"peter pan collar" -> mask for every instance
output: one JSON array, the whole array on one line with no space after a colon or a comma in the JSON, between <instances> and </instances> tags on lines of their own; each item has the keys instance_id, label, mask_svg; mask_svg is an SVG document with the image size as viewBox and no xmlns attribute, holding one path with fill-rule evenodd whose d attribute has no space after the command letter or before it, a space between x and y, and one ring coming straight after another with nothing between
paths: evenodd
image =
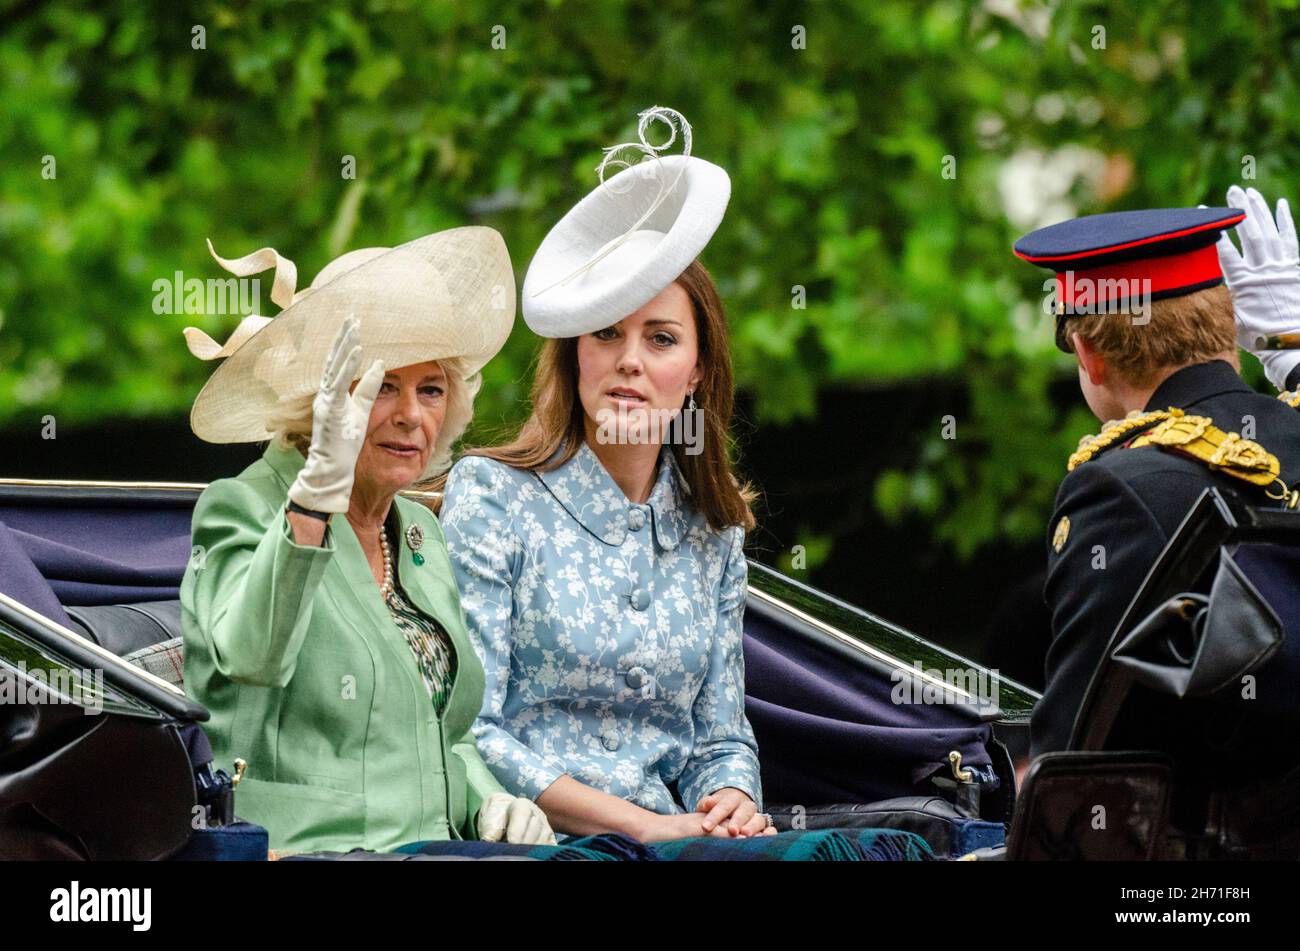
<instances>
[{"instance_id":1,"label":"peter pan collar","mask_svg":"<svg viewBox=\"0 0 1300 951\"><path fill-rule=\"evenodd\" d=\"M538 478L573 518L606 544L618 546L625 540L631 520L643 516L648 507L657 543L664 549L676 548L689 526L688 504L690 489L671 449L666 446L661 449L657 478L649 498L643 506L632 503L605 469L591 447L583 442L571 460L555 469L537 473ZM638 508L643 514L639 516L632 514Z\"/></svg>"}]
</instances>

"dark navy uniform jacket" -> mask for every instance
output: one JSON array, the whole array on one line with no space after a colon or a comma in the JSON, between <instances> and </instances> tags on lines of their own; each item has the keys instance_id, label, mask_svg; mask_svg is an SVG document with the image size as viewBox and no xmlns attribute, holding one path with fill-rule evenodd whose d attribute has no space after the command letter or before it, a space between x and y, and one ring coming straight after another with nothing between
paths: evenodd
<instances>
[{"instance_id":1,"label":"dark navy uniform jacket","mask_svg":"<svg viewBox=\"0 0 1300 951\"><path fill-rule=\"evenodd\" d=\"M1052 640L1046 659L1047 688L1031 719L1031 755L1065 749L1086 689L1113 632L1164 546L1198 497L1211 485L1238 492L1254 504L1269 504L1261 488L1210 469L1205 463L1153 446L1125 448L1117 444L1076 467L1061 484L1048 531L1048 568L1044 594L1052 619ZM1180 408L1191 414L1209 417L1220 430L1241 433L1249 416L1254 418L1254 440L1279 459L1281 477L1290 487L1300 483L1300 411L1275 398L1252 391L1226 361L1218 360L1177 370L1155 390L1146 411ZM1069 534L1058 553L1052 541L1062 517L1069 517ZM1300 370L1287 383L1293 388L1300 383Z\"/></svg>"}]
</instances>

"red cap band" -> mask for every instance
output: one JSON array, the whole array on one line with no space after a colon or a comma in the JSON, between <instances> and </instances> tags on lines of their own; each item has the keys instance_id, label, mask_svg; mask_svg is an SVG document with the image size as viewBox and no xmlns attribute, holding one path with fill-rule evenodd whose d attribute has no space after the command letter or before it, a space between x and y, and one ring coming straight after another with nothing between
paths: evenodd
<instances>
[{"instance_id":1,"label":"red cap band","mask_svg":"<svg viewBox=\"0 0 1300 951\"><path fill-rule=\"evenodd\" d=\"M1216 247L1212 244L1196 250L1157 258L1148 258L1082 270L1061 272L1056 275L1056 299L1060 307L1072 308L1081 297L1086 299L1086 309L1105 303L1190 287L1221 279L1222 275Z\"/></svg>"}]
</instances>

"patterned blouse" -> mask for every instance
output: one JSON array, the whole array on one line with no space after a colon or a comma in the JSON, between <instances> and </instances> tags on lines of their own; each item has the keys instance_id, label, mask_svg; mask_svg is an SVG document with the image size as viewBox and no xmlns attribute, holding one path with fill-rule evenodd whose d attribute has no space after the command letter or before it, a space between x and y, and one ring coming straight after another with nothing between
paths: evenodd
<instances>
[{"instance_id":1,"label":"patterned blouse","mask_svg":"<svg viewBox=\"0 0 1300 951\"><path fill-rule=\"evenodd\" d=\"M421 612L408 598L394 577L393 586L386 598L386 605L393 620L411 648L416 660L420 675L432 699L437 715L442 716L448 700L456 671L456 657L448 635L437 621ZM390 540L390 546L394 552L400 549Z\"/></svg>"},{"instance_id":2,"label":"patterned blouse","mask_svg":"<svg viewBox=\"0 0 1300 951\"><path fill-rule=\"evenodd\" d=\"M569 462L547 473L528 472L481 457L463 457L451 471L440 516L474 647L483 661L486 677L484 703L473 730L484 761L508 791L534 799L562 774L664 815L694 809L702 797L724 786L737 787L762 804L757 749L745 712L742 624L747 576L742 527L713 530L690 504L689 488L670 448L662 450L656 482L647 503L631 503L585 442Z\"/></svg>"}]
</instances>

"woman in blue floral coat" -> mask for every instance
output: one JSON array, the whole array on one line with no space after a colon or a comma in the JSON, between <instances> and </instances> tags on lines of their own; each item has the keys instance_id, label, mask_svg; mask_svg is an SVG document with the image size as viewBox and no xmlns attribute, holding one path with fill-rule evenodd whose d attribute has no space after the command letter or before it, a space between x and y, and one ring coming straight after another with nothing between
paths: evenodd
<instances>
[{"instance_id":1,"label":"woman in blue floral coat","mask_svg":"<svg viewBox=\"0 0 1300 951\"><path fill-rule=\"evenodd\" d=\"M448 476L441 515L467 621L486 672L485 699L474 729L481 757L506 788L538 802L556 831L579 835L612 831L651 841L701 835L746 836L774 831L761 809L759 760L745 711L742 622L746 593L745 531L754 526L751 489L738 485L728 455L733 386L725 317L716 287L697 257L721 220L731 189L725 170L687 155L658 157L680 132L688 152L692 133L680 114L656 107L641 114L639 149L651 157L603 183L605 168L624 147L609 149L601 168L602 184L550 230L530 265L523 291L524 319L545 341L532 388L532 414L513 443L466 454ZM663 146L650 146L644 133L652 120L668 123L673 134Z\"/></svg>"},{"instance_id":2,"label":"woman in blue floral coat","mask_svg":"<svg viewBox=\"0 0 1300 951\"><path fill-rule=\"evenodd\" d=\"M738 486L728 465L726 430L732 403L731 370L722 307L706 270L697 262L649 303L614 325L579 337L546 341L535 378L532 416L512 444L463 456L447 481L441 517L470 630L486 671L485 702L474 729L482 758L507 789L537 800L556 830L573 834L620 831L645 841L709 834L748 835L765 832L756 744L745 716L742 623L746 589L745 530L753 525L749 491ZM653 409L687 405L663 440L636 441L639 425L653 428ZM612 432L621 414L625 430Z\"/></svg>"}]
</instances>

